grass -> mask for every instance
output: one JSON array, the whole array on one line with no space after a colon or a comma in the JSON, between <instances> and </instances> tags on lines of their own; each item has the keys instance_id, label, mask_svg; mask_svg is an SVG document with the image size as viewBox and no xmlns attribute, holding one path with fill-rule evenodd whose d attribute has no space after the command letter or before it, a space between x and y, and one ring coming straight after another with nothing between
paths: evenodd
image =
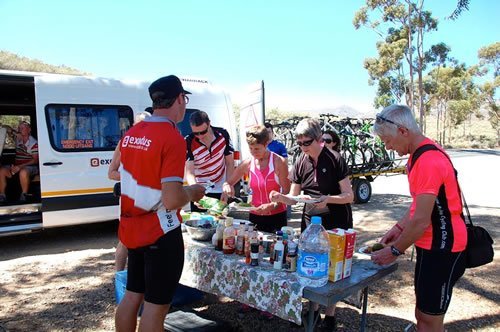
<instances>
[{"instance_id":1,"label":"grass","mask_svg":"<svg viewBox=\"0 0 500 332\"><path fill-rule=\"evenodd\" d=\"M448 127L446 130L444 146L446 148L479 148L483 149L488 148L492 149L500 147L496 132L492 127L490 123L487 119L480 119L473 117L470 121L468 120L455 128L451 128L451 132ZM427 125L425 135L439 142L437 132L436 117L434 116L428 116L426 121Z\"/></svg>"}]
</instances>

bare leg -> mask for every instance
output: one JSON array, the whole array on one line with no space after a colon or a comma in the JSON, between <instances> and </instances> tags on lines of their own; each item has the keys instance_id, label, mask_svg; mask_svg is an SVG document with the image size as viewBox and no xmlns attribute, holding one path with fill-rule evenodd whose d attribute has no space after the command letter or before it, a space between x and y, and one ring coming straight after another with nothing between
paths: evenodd
<instances>
[{"instance_id":1,"label":"bare leg","mask_svg":"<svg viewBox=\"0 0 500 332\"><path fill-rule=\"evenodd\" d=\"M5 195L5 191L7 183L7 178L11 178L12 174L11 176L10 168L9 168L4 167L0 168L0 194L1 194Z\"/></svg>"},{"instance_id":2,"label":"bare leg","mask_svg":"<svg viewBox=\"0 0 500 332\"><path fill-rule=\"evenodd\" d=\"M422 312L416 308L415 310L415 314L417 321L417 331L422 332L444 332L444 315L432 315L426 314Z\"/></svg>"},{"instance_id":3,"label":"bare leg","mask_svg":"<svg viewBox=\"0 0 500 332\"><path fill-rule=\"evenodd\" d=\"M23 168L19 171L19 178L22 190L22 193L28 193L30 182L30 173L27 169Z\"/></svg>"},{"instance_id":4,"label":"bare leg","mask_svg":"<svg viewBox=\"0 0 500 332\"><path fill-rule=\"evenodd\" d=\"M119 241L117 245L116 251L115 254L115 267L116 271L120 271L125 270L128 255L128 251L126 247Z\"/></svg>"},{"instance_id":5,"label":"bare leg","mask_svg":"<svg viewBox=\"0 0 500 332\"><path fill-rule=\"evenodd\" d=\"M127 290L115 313L115 330L118 332L135 332L137 323L137 316L139 308L143 300L143 293L138 293L132 292Z\"/></svg>"},{"instance_id":6,"label":"bare leg","mask_svg":"<svg viewBox=\"0 0 500 332\"><path fill-rule=\"evenodd\" d=\"M148 302L144 302L144 309L142 313L140 322L139 327L139 332L164 332L164 323L165 319L170 307L170 304L163 305L159 305Z\"/></svg>"}]
</instances>

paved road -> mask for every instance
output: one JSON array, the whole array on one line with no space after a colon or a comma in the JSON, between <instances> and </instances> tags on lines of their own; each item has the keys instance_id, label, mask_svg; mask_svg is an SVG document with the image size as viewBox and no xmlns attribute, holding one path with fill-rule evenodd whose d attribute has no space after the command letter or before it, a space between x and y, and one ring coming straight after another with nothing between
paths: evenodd
<instances>
[{"instance_id":1,"label":"paved road","mask_svg":"<svg viewBox=\"0 0 500 332\"><path fill-rule=\"evenodd\" d=\"M500 150L450 150L449 154L458 172L460 184L466 198L468 205L476 207L495 208L500 210ZM374 195L379 194L392 194L409 195L407 180L406 175L387 176L379 176L372 184L372 191ZM500 216L500 211L497 211L497 215Z\"/></svg>"}]
</instances>

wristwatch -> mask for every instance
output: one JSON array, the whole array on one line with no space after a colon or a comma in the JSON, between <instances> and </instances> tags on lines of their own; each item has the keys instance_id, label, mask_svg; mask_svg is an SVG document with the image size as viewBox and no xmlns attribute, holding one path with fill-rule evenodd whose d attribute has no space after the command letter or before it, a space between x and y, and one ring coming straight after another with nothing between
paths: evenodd
<instances>
[{"instance_id":1,"label":"wristwatch","mask_svg":"<svg viewBox=\"0 0 500 332\"><path fill-rule=\"evenodd\" d=\"M403 252L402 252L393 245L391 245L391 252L393 256L399 256L403 254Z\"/></svg>"}]
</instances>

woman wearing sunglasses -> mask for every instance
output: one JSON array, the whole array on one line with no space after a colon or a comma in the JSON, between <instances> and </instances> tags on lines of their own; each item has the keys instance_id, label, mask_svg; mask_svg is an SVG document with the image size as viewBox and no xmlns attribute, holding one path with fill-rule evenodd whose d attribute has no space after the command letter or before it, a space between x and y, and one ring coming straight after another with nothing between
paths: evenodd
<instances>
[{"instance_id":1,"label":"woman wearing sunglasses","mask_svg":"<svg viewBox=\"0 0 500 332\"><path fill-rule=\"evenodd\" d=\"M305 119L299 122L295 131L296 141L303 153L295 163L290 178L291 182L290 196L298 196L302 190L304 194L303 198L315 198L321 200L316 203L305 203L303 213L301 225L302 232L309 225L312 216L321 216L322 224L327 230L335 228L349 229L353 227L351 204L354 196L349 178L349 170L345 161L337 151L330 151L322 142L323 137L319 121L312 119ZM320 325L323 330L332 330L336 327L335 310L335 304L325 309L325 318ZM274 190L270 195L271 201L292 205L298 203L294 199ZM319 314L319 309L315 309L315 314Z\"/></svg>"},{"instance_id":2,"label":"woman wearing sunglasses","mask_svg":"<svg viewBox=\"0 0 500 332\"><path fill-rule=\"evenodd\" d=\"M341 146L341 144L339 136L332 130L325 130L322 136L322 141L327 148L331 151L335 151L340 152Z\"/></svg>"}]
</instances>

